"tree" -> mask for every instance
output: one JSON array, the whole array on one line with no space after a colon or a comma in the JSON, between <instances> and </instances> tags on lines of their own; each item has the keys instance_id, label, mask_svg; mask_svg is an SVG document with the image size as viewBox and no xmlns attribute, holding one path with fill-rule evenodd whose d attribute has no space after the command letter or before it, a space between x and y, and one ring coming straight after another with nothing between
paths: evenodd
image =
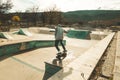
<instances>
[{"instance_id":1,"label":"tree","mask_svg":"<svg viewBox=\"0 0 120 80\"><path fill-rule=\"evenodd\" d=\"M16 27L17 25L20 21L20 17L15 15L15 16L12 17L12 20L14 23Z\"/></svg>"},{"instance_id":2,"label":"tree","mask_svg":"<svg viewBox=\"0 0 120 80\"><path fill-rule=\"evenodd\" d=\"M6 2L2 2L2 0L0 0L0 14L3 13L1 14L6 13L13 7L13 6L11 2L11 0L7 0Z\"/></svg>"},{"instance_id":3,"label":"tree","mask_svg":"<svg viewBox=\"0 0 120 80\"><path fill-rule=\"evenodd\" d=\"M62 23L62 17L63 19L62 13L56 6L55 4L54 6L49 8L50 9L45 9L47 10L42 13L42 18L43 24L48 24L53 25L51 24L55 25L54 24Z\"/></svg>"},{"instance_id":4,"label":"tree","mask_svg":"<svg viewBox=\"0 0 120 80\"><path fill-rule=\"evenodd\" d=\"M7 15L8 11L12 8L13 4L12 6L11 0L7 0L6 2L2 2L2 0L0 0L0 20L2 23L2 25L7 25L7 24L10 19L9 15Z\"/></svg>"},{"instance_id":5,"label":"tree","mask_svg":"<svg viewBox=\"0 0 120 80\"><path fill-rule=\"evenodd\" d=\"M34 6L30 8L25 11L27 13L25 14L29 14L27 15L26 16L27 20L26 20L29 25L30 21L32 23L36 26L38 21L39 21L39 14L38 16L39 7L38 6Z\"/></svg>"},{"instance_id":6,"label":"tree","mask_svg":"<svg viewBox=\"0 0 120 80\"><path fill-rule=\"evenodd\" d=\"M12 20L16 22L20 21L20 17L18 16L14 16L13 15Z\"/></svg>"}]
</instances>

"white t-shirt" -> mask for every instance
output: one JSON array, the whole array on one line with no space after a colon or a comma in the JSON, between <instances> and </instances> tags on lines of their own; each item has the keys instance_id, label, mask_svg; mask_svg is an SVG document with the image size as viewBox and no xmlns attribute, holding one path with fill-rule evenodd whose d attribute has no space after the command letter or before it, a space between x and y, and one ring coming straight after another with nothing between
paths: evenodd
<instances>
[{"instance_id":1,"label":"white t-shirt","mask_svg":"<svg viewBox=\"0 0 120 80\"><path fill-rule=\"evenodd\" d=\"M63 35L64 31L61 27L58 26L55 31L55 39L58 40L62 40L63 39Z\"/></svg>"}]
</instances>

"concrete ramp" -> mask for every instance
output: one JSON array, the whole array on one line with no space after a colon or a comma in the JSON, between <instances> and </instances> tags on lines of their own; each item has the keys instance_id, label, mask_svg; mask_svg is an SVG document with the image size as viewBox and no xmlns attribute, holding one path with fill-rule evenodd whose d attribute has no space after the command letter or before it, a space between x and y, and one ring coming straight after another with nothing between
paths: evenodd
<instances>
[{"instance_id":1,"label":"concrete ramp","mask_svg":"<svg viewBox=\"0 0 120 80\"><path fill-rule=\"evenodd\" d=\"M68 37L73 38L84 39L88 39L90 35L90 31L86 30L69 30L67 34Z\"/></svg>"},{"instance_id":2,"label":"concrete ramp","mask_svg":"<svg viewBox=\"0 0 120 80\"><path fill-rule=\"evenodd\" d=\"M90 35L90 38L93 40L101 40L105 38L108 34L103 33L105 32L96 31L92 31Z\"/></svg>"},{"instance_id":3,"label":"concrete ramp","mask_svg":"<svg viewBox=\"0 0 120 80\"><path fill-rule=\"evenodd\" d=\"M62 69L63 68L49 63L45 62L45 72L42 80L47 80L56 73Z\"/></svg>"},{"instance_id":4,"label":"concrete ramp","mask_svg":"<svg viewBox=\"0 0 120 80\"><path fill-rule=\"evenodd\" d=\"M6 39L13 40L13 37L11 36L6 32L1 32L0 34L0 38L5 38Z\"/></svg>"},{"instance_id":5,"label":"concrete ramp","mask_svg":"<svg viewBox=\"0 0 120 80\"><path fill-rule=\"evenodd\" d=\"M18 32L18 34L29 36L33 36L32 35L27 29L20 29Z\"/></svg>"},{"instance_id":6,"label":"concrete ramp","mask_svg":"<svg viewBox=\"0 0 120 80\"><path fill-rule=\"evenodd\" d=\"M102 56L107 47L112 39L114 35L114 33L112 33L110 34L105 38L102 40L97 44L92 47L82 55L77 58L67 65L61 70L59 71L54 75L47 80L89 80L90 76L92 73L97 64Z\"/></svg>"}]
</instances>

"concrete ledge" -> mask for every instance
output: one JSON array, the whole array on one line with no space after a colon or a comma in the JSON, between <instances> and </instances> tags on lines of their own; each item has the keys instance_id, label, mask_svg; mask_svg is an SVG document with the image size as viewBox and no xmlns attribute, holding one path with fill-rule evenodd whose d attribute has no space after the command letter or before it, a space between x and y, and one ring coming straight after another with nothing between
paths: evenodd
<instances>
[{"instance_id":1,"label":"concrete ledge","mask_svg":"<svg viewBox=\"0 0 120 80\"><path fill-rule=\"evenodd\" d=\"M0 56L12 54L25 50L33 49L43 47L51 47L55 45L54 43L56 42L53 40L34 40L32 41L26 41L15 43L3 45L0 45ZM65 45L66 43L65 39L64 41L63 41Z\"/></svg>"},{"instance_id":2,"label":"concrete ledge","mask_svg":"<svg viewBox=\"0 0 120 80\"><path fill-rule=\"evenodd\" d=\"M65 67L50 78L47 80L88 80L90 76L97 64L99 60L102 56L107 47L112 39L114 35L114 33L109 34L106 38L105 38L102 40L97 44L92 47L82 55L80 56Z\"/></svg>"},{"instance_id":3,"label":"concrete ledge","mask_svg":"<svg viewBox=\"0 0 120 80\"><path fill-rule=\"evenodd\" d=\"M117 37L116 49L115 62L113 76L113 80L120 80L120 32L119 30Z\"/></svg>"},{"instance_id":4,"label":"concrete ledge","mask_svg":"<svg viewBox=\"0 0 120 80\"><path fill-rule=\"evenodd\" d=\"M71 38L84 39L88 39L90 34L90 31L88 30L68 30L67 37Z\"/></svg>"}]
</instances>

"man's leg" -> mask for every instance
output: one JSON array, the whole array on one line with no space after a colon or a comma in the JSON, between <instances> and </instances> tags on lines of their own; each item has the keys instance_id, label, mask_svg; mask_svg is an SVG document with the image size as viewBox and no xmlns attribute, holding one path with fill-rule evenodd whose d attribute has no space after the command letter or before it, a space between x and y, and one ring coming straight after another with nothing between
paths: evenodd
<instances>
[{"instance_id":1,"label":"man's leg","mask_svg":"<svg viewBox=\"0 0 120 80\"><path fill-rule=\"evenodd\" d=\"M65 53L67 51L62 41L64 40L60 40L60 44L61 42L62 47L64 50Z\"/></svg>"},{"instance_id":2,"label":"man's leg","mask_svg":"<svg viewBox=\"0 0 120 80\"><path fill-rule=\"evenodd\" d=\"M58 46L59 46L59 41L61 40L55 40L55 46L58 52L56 58L60 60L61 60L61 54L60 50Z\"/></svg>"},{"instance_id":3,"label":"man's leg","mask_svg":"<svg viewBox=\"0 0 120 80\"><path fill-rule=\"evenodd\" d=\"M60 50L58 46L59 42L59 40L55 40L55 46L58 52L60 52Z\"/></svg>"}]
</instances>

